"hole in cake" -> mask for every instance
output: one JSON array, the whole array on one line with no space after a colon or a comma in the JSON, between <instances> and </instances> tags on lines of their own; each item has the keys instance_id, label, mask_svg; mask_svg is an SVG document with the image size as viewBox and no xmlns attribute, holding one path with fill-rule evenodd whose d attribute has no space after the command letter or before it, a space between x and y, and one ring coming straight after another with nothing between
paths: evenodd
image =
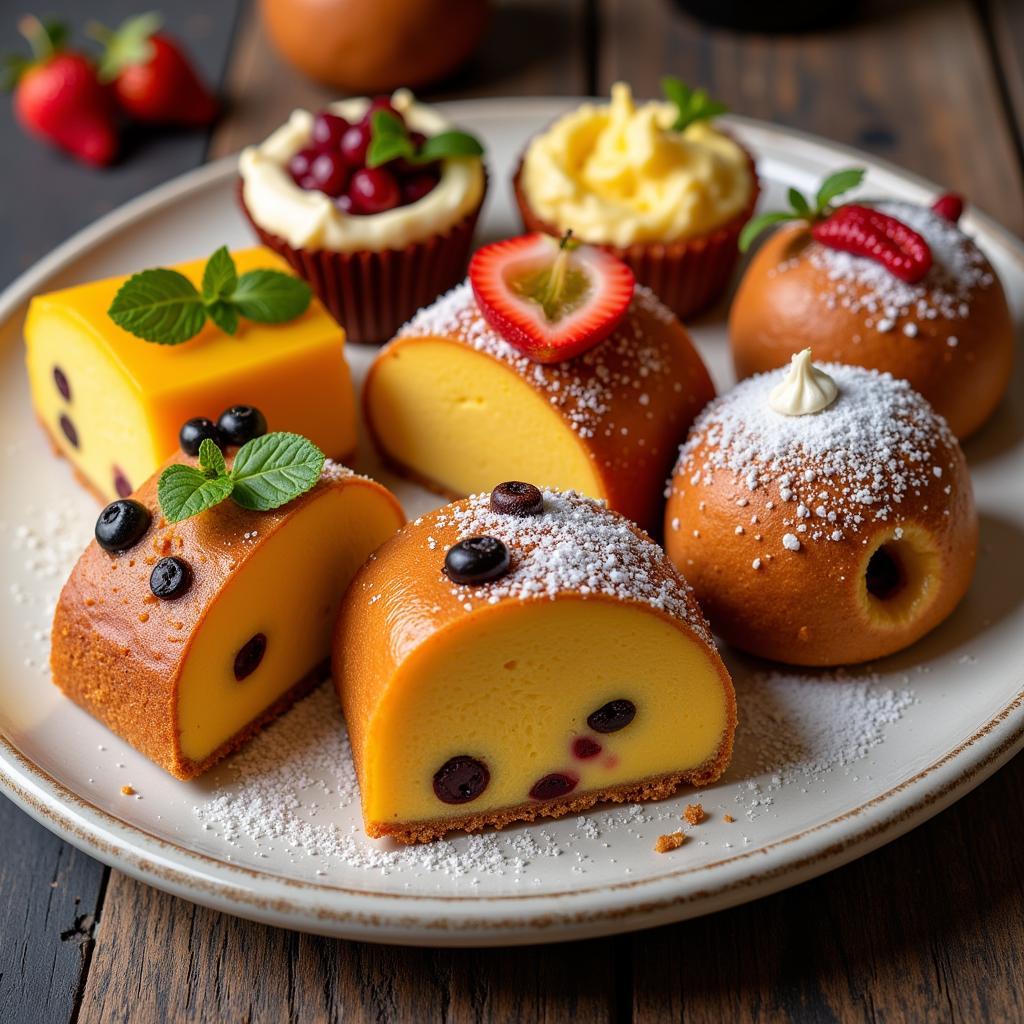
<instances>
[{"instance_id":1,"label":"hole in cake","mask_svg":"<svg viewBox=\"0 0 1024 1024\"><path fill-rule=\"evenodd\" d=\"M869 559L865 575L865 582L869 595L881 601L887 601L897 596L907 583L906 574L895 544L882 544Z\"/></svg>"},{"instance_id":2,"label":"hole in cake","mask_svg":"<svg viewBox=\"0 0 1024 1024\"><path fill-rule=\"evenodd\" d=\"M895 534L883 540L866 559L863 572L864 598L868 614L880 625L898 625L918 617L936 591L933 583L939 568L940 560L929 533L912 525L907 525L897 530Z\"/></svg>"}]
</instances>

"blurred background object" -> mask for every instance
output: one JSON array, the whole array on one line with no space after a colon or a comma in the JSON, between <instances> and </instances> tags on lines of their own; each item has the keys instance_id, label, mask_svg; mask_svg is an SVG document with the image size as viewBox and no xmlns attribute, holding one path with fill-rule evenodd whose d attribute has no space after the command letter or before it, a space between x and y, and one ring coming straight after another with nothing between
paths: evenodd
<instances>
[{"instance_id":1,"label":"blurred background object","mask_svg":"<svg viewBox=\"0 0 1024 1024\"><path fill-rule=\"evenodd\" d=\"M367 93L390 91L402 85L417 88L450 75L464 63L476 46L486 26L490 10L489 0L261 0L260 8L269 37L279 51L293 66L314 80L344 92Z\"/></svg>"}]
</instances>

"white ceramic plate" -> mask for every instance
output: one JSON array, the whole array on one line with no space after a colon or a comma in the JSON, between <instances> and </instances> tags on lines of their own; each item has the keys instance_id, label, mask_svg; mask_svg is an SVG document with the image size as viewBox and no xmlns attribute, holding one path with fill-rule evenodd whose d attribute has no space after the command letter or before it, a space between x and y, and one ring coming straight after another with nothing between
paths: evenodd
<instances>
[{"instance_id":1,"label":"white ceramic plate","mask_svg":"<svg viewBox=\"0 0 1024 1024\"><path fill-rule=\"evenodd\" d=\"M284 926L373 941L445 945L498 944L561 940L650 926L723 908L786 887L861 856L960 798L1014 754L1024 742L1021 640L1024 630L1020 568L1024 563L1024 413L1019 380L992 424L968 448L981 513L982 547L975 585L956 615L930 637L902 655L851 673L789 675L729 655L739 691L741 722L734 762L726 777L710 789L653 805L603 808L581 817L408 850L363 838L343 729L329 687L318 692L242 753L197 783L172 780L58 694L46 672L49 616L59 587L90 532L98 509L51 453L33 421L22 363L20 331L26 302L37 291L209 253L220 244L243 245L251 240L233 199L234 167L230 159L199 169L124 206L67 242L17 281L0 299L0 413L6 438L0 445L0 780L8 796L52 830L92 855L144 881L210 907ZM766 125L735 119L734 129L757 155L769 203L780 204L785 185L809 189L827 172L854 163L867 166L870 191L929 201L936 188L860 154ZM487 140L493 185L483 222L486 237L516 233L507 183L514 158L527 138L568 105L569 100L508 100L453 104L451 115ZM964 220L998 267L1020 322L1024 317L1024 248L981 214ZM695 325L694 333L720 387L730 382L721 309ZM678 829L683 806L698 798L710 815L681 849L662 857L652 850L657 835ZM360 467L394 485L411 514L432 507L438 499L388 476L364 450ZM360 380L373 352L352 347L349 355Z\"/></svg>"}]
</instances>

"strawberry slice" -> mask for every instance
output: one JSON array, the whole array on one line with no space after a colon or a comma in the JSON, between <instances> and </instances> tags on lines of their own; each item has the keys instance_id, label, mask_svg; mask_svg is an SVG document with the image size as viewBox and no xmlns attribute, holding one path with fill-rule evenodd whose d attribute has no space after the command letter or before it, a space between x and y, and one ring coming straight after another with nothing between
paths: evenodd
<instances>
[{"instance_id":1,"label":"strawberry slice","mask_svg":"<svg viewBox=\"0 0 1024 1024\"><path fill-rule=\"evenodd\" d=\"M489 325L531 360L542 363L554 363L570 359L597 345L611 334L625 316L633 294L635 278L628 266L616 257L594 247L573 242L570 231L561 241L540 233L522 236L484 246L473 255L468 274L481 314Z\"/></svg>"},{"instance_id":2,"label":"strawberry slice","mask_svg":"<svg viewBox=\"0 0 1024 1024\"><path fill-rule=\"evenodd\" d=\"M916 283L926 275L932 264L932 252L924 238L904 223L876 209L856 204L849 204L840 207L824 219L816 221L811 228L814 239L829 247L874 260L882 265L895 276L908 283Z\"/></svg>"}]
</instances>

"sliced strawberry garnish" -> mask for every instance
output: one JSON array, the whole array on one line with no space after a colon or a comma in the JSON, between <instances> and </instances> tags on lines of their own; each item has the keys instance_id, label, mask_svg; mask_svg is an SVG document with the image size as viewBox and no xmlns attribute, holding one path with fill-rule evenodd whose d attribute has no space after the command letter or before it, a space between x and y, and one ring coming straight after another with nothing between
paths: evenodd
<instances>
[{"instance_id":1,"label":"sliced strawberry garnish","mask_svg":"<svg viewBox=\"0 0 1024 1024\"><path fill-rule=\"evenodd\" d=\"M897 277L909 283L916 283L926 275L932 264L932 252L924 238L899 220L872 208L854 204L841 206L824 219L815 222L812 227L812 235L818 242L832 248L875 260Z\"/></svg>"},{"instance_id":2,"label":"sliced strawberry garnish","mask_svg":"<svg viewBox=\"0 0 1024 1024\"><path fill-rule=\"evenodd\" d=\"M624 317L632 297L635 281L632 271L621 260L597 248L573 243L570 232L560 241L544 234L527 235L487 245L476 252L469 267L469 278L482 316L488 324L519 350L536 362L551 363L568 360L591 348L609 336Z\"/></svg>"},{"instance_id":3,"label":"sliced strawberry garnish","mask_svg":"<svg viewBox=\"0 0 1024 1024\"><path fill-rule=\"evenodd\" d=\"M964 210L964 200L958 193L946 193L936 199L932 205L932 210L950 222L956 224L959 220Z\"/></svg>"}]
</instances>

